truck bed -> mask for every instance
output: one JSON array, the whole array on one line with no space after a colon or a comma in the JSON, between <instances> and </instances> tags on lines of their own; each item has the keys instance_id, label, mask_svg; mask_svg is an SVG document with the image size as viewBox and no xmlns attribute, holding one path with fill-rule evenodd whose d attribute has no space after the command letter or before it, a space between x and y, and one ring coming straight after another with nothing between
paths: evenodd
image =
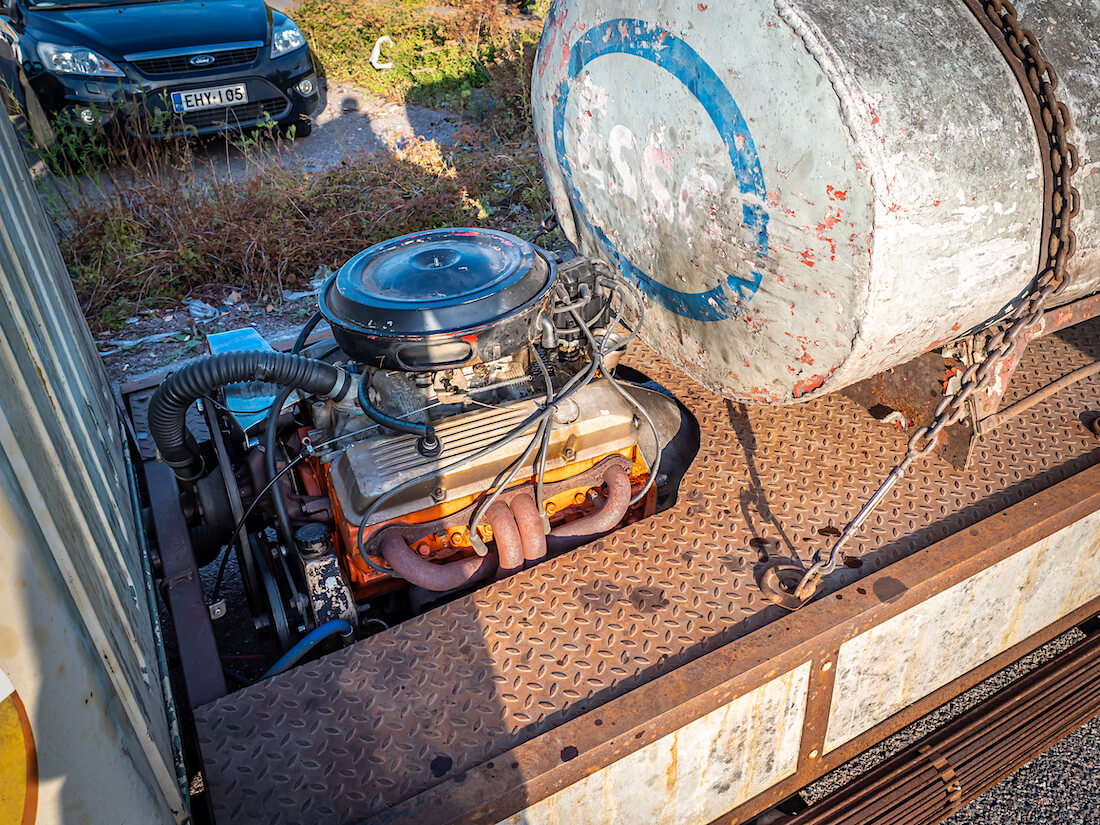
<instances>
[{"instance_id":1,"label":"truck bed","mask_svg":"<svg viewBox=\"0 0 1100 825\"><path fill-rule=\"evenodd\" d=\"M628 361L688 405L701 426L701 446L673 508L308 664L196 709L206 781L218 825L250 823L445 821L450 815L427 790L446 782L450 801L490 822L503 819L701 715L713 705L693 705L690 695L632 692L717 649L776 663L790 640L779 628L792 617L763 598L757 586L758 550L749 543L759 537L779 540L779 555L808 559L831 540L820 528L843 527L904 450L907 436L840 394L789 407L748 407L709 394L647 350L635 350ZM859 558L828 576L825 594L853 592L888 603L905 590L904 578L882 575L887 568L1100 463L1100 441L1082 423L1082 414L1098 408L1100 377L1094 375L1024 413L981 440L969 472L932 458L916 465L866 524L851 550ZM1091 321L1031 343L1004 404L1100 356L1100 321ZM636 745L623 742L632 712L666 717L663 725L639 729ZM772 742L766 750L777 766L789 748L801 767L808 757L798 740ZM777 711L761 706L754 717L771 724ZM739 804L766 785L728 799ZM873 593L853 589L872 576ZM796 687L807 690L802 675L793 670ZM584 718L585 735L568 723ZM821 635L832 628L823 613ZM985 547L975 532L974 553Z\"/></svg>"}]
</instances>

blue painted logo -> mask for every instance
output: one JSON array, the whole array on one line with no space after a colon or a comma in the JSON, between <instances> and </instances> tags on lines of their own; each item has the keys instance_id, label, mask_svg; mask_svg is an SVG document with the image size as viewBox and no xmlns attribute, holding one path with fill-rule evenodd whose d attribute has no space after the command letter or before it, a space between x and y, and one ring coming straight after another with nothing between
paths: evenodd
<instances>
[{"instance_id":1,"label":"blue painted logo","mask_svg":"<svg viewBox=\"0 0 1100 825\"><path fill-rule=\"evenodd\" d=\"M744 303L754 296L762 281L764 264L768 255L766 192L760 161L746 122L729 91L709 65L684 41L646 21L634 19L615 19L588 30L571 48L567 78L558 86L554 115L555 147L573 205L579 217L598 240L614 263L649 295L671 311L681 316L702 321L720 321L736 316ZM629 54L645 59L673 75L702 105L727 147L740 191L749 201L742 206L742 221L755 237L755 264L748 279L733 273L712 289L698 293L683 292L664 285L639 269L618 250L602 230L588 219L574 182L564 146L564 125L566 105L571 84L591 61L612 54Z\"/></svg>"},{"instance_id":2,"label":"blue painted logo","mask_svg":"<svg viewBox=\"0 0 1100 825\"><path fill-rule=\"evenodd\" d=\"M190 64L197 67L207 66L213 64L216 58L212 55L207 54L195 55L188 60Z\"/></svg>"}]
</instances>

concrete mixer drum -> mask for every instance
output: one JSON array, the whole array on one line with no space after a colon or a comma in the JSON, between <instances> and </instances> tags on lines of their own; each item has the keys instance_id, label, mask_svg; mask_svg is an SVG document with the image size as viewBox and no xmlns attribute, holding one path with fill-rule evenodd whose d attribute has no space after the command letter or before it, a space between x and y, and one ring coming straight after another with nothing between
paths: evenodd
<instances>
[{"instance_id":1,"label":"concrete mixer drum","mask_svg":"<svg viewBox=\"0 0 1100 825\"><path fill-rule=\"evenodd\" d=\"M648 298L646 340L701 384L732 399L784 404L844 388L956 340L1010 314L1026 296L1046 258L1050 209L1045 147L1014 69L976 16L962 2L933 10L905 0L876 4L857 15L825 0L719 3L658 2L639 12L633 3L574 0L553 5L536 60L533 93L536 129L552 200L565 231L583 253L606 260L641 286ZM1042 31L1047 56L1065 71L1062 96L1085 118L1069 131L1086 161L1100 136L1100 73L1083 65L1078 55L1095 53L1087 34L1100 26L1100 8L1080 9L1075 25L1063 25L1053 2L1028 2L1024 21ZM1100 290L1100 232L1096 225L1097 182L1080 175L1082 213L1077 222L1080 250L1070 269L1072 284L1055 302L1066 303Z\"/></svg>"}]
</instances>

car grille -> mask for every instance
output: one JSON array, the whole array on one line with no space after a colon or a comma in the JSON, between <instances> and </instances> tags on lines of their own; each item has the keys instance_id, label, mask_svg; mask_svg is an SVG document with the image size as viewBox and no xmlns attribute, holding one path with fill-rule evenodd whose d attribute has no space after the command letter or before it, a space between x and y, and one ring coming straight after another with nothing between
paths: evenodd
<instances>
[{"instance_id":1,"label":"car grille","mask_svg":"<svg viewBox=\"0 0 1100 825\"><path fill-rule=\"evenodd\" d=\"M284 115L289 104L285 98L273 97L228 107L196 111L182 114L177 116L182 122L197 129L203 129L227 125L231 127L252 125L263 120L268 116L275 121Z\"/></svg>"},{"instance_id":2,"label":"car grille","mask_svg":"<svg viewBox=\"0 0 1100 825\"><path fill-rule=\"evenodd\" d=\"M144 75L151 76L192 73L252 64L257 60L260 47L243 47L219 51L199 51L189 54L133 60L132 64ZM214 58L214 62L201 66L191 65L189 61L194 57L201 54L207 54Z\"/></svg>"}]
</instances>

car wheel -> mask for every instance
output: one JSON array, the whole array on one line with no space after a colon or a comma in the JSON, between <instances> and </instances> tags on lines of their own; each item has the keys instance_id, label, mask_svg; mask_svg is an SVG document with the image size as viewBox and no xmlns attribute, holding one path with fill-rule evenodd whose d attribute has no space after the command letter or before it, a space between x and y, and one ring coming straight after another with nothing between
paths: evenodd
<instances>
[{"instance_id":1,"label":"car wheel","mask_svg":"<svg viewBox=\"0 0 1100 825\"><path fill-rule=\"evenodd\" d=\"M54 130L44 109L41 104L37 95L30 86L24 75L20 73L20 82L23 92L23 107L32 140L35 146L41 150L47 150L55 144L57 138Z\"/></svg>"},{"instance_id":2,"label":"car wheel","mask_svg":"<svg viewBox=\"0 0 1100 825\"><path fill-rule=\"evenodd\" d=\"M312 132L313 124L312 119L305 115L301 115L296 119L290 119L279 124L280 133L283 137L293 139L308 137Z\"/></svg>"}]
</instances>

